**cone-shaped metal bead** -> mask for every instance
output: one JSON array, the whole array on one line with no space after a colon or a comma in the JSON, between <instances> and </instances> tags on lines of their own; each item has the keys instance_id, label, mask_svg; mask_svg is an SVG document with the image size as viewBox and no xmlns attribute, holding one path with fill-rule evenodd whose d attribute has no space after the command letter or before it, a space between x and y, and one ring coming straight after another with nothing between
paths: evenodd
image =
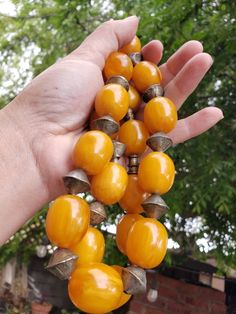
<instances>
[{"instance_id":1,"label":"cone-shaped metal bead","mask_svg":"<svg viewBox=\"0 0 236 314\"><path fill-rule=\"evenodd\" d=\"M49 263L47 267L46 265L46 269L60 279L63 280L69 279L71 274L75 267L78 256L74 255L70 250L66 249L57 249L52 255L49 261Z\"/></svg>"},{"instance_id":2,"label":"cone-shaped metal bead","mask_svg":"<svg viewBox=\"0 0 236 314\"><path fill-rule=\"evenodd\" d=\"M153 151L164 152L173 145L173 143L170 137L166 134L162 132L158 132L156 133L155 133L147 139L146 143Z\"/></svg>"},{"instance_id":3,"label":"cone-shaped metal bead","mask_svg":"<svg viewBox=\"0 0 236 314\"><path fill-rule=\"evenodd\" d=\"M113 158L121 158L119 157L123 156L124 153L126 148L126 145L118 141L114 140L113 141L112 140L114 149Z\"/></svg>"},{"instance_id":4,"label":"cone-shaped metal bead","mask_svg":"<svg viewBox=\"0 0 236 314\"><path fill-rule=\"evenodd\" d=\"M122 279L124 287L124 290L126 293L134 295L137 294L145 293L147 284L146 273L142 268L134 266L130 266L122 269Z\"/></svg>"},{"instance_id":5,"label":"cone-shaped metal bead","mask_svg":"<svg viewBox=\"0 0 236 314\"><path fill-rule=\"evenodd\" d=\"M129 56L134 66L143 60L141 53L137 52L134 52L134 53L129 54Z\"/></svg>"},{"instance_id":6,"label":"cone-shaped metal bead","mask_svg":"<svg viewBox=\"0 0 236 314\"><path fill-rule=\"evenodd\" d=\"M155 85L151 85L147 90L146 89L143 95L143 100L145 103L149 102L152 98L159 97L163 96L164 92L164 91L161 85L157 84L153 84Z\"/></svg>"},{"instance_id":7,"label":"cone-shaped metal bead","mask_svg":"<svg viewBox=\"0 0 236 314\"><path fill-rule=\"evenodd\" d=\"M104 116L102 117L92 121L91 124L92 129L99 130L109 135L111 135L117 132L118 132L119 128L119 124L110 116Z\"/></svg>"},{"instance_id":8,"label":"cone-shaped metal bead","mask_svg":"<svg viewBox=\"0 0 236 314\"><path fill-rule=\"evenodd\" d=\"M118 76L113 76L109 78L106 82L106 86L108 84L114 83L112 84L118 84L125 88L128 92L129 88L129 83L127 79L125 77L117 75Z\"/></svg>"},{"instance_id":9,"label":"cone-shaped metal bead","mask_svg":"<svg viewBox=\"0 0 236 314\"><path fill-rule=\"evenodd\" d=\"M90 183L86 174L82 169L75 169L69 173L64 177L63 178L64 184L68 193L70 194L74 194L75 195L79 193L82 193L90 191Z\"/></svg>"},{"instance_id":10,"label":"cone-shaped metal bead","mask_svg":"<svg viewBox=\"0 0 236 314\"><path fill-rule=\"evenodd\" d=\"M129 108L127 113L124 118L125 122L126 121L133 119L134 119L134 114L132 109L130 108Z\"/></svg>"},{"instance_id":11,"label":"cone-shaped metal bead","mask_svg":"<svg viewBox=\"0 0 236 314\"><path fill-rule=\"evenodd\" d=\"M97 225L101 223L102 222L107 219L107 216L105 208L103 204L99 202L96 201L89 204L90 208L90 224L93 225Z\"/></svg>"},{"instance_id":12,"label":"cone-shaped metal bead","mask_svg":"<svg viewBox=\"0 0 236 314\"><path fill-rule=\"evenodd\" d=\"M165 202L160 196L156 194L153 194L145 200L142 204L143 209L144 207L145 212L148 217L158 219L167 212L169 208Z\"/></svg>"}]
</instances>

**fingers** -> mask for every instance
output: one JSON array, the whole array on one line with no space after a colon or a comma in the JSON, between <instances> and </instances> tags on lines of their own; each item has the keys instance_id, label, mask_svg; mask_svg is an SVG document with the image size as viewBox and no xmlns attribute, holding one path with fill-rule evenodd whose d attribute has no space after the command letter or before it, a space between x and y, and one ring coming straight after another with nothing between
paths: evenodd
<instances>
[{"instance_id":1,"label":"fingers","mask_svg":"<svg viewBox=\"0 0 236 314\"><path fill-rule=\"evenodd\" d=\"M96 29L93 33L88 36L85 40L71 55L75 55L83 60L92 62L98 65L101 69L104 67L105 61L107 57L111 52L116 51L121 47L130 42L133 38L135 36L138 25L138 19L136 16L132 16L122 20L111 20L104 23Z\"/></svg>"},{"instance_id":2,"label":"fingers","mask_svg":"<svg viewBox=\"0 0 236 314\"><path fill-rule=\"evenodd\" d=\"M168 134L171 138L174 144L177 144L183 142L199 135L203 133L212 127L219 121L223 119L223 115L222 111L218 108L214 107L208 107L203 109L184 119L179 120L174 130L173 130Z\"/></svg>"},{"instance_id":3,"label":"fingers","mask_svg":"<svg viewBox=\"0 0 236 314\"><path fill-rule=\"evenodd\" d=\"M158 40L154 40L150 42L142 48L142 55L144 59L145 60L150 61L156 64L158 64L160 61L162 57L163 51L163 47L162 43Z\"/></svg>"},{"instance_id":4,"label":"fingers","mask_svg":"<svg viewBox=\"0 0 236 314\"><path fill-rule=\"evenodd\" d=\"M211 66L213 62L212 58L209 54L205 53L201 53L196 55L188 61L176 76L175 78L171 80L169 84L165 88L165 96L171 99L175 104L178 110L183 103L188 97L196 88L207 72Z\"/></svg>"},{"instance_id":5,"label":"fingers","mask_svg":"<svg viewBox=\"0 0 236 314\"><path fill-rule=\"evenodd\" d=\"M162 73L163 77L163 84L164 86L170 82L173 78L183 67L191 58L200 53L203 51L203 47L201 43L197 41L193 40L187 42L183 45L168 59L166 63L160 66L160 69Z\"/></svg>"}]
</instances>

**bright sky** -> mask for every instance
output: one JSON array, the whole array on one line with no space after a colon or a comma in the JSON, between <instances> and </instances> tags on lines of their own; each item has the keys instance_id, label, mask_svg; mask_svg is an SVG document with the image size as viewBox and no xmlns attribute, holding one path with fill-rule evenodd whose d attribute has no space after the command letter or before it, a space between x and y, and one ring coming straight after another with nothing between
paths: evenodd
<instances>
[{"instance_id":1,"label":"bright sky","mask_svg":"<svg viewBox=\"0 0 236 314\"><path fill-rule=\"evenodd\" d=\"M2 0L2 1L0 0L0 12L5 14L14 15L15 11L15 7L10 0Z\"/></svg>"}]
</instances>

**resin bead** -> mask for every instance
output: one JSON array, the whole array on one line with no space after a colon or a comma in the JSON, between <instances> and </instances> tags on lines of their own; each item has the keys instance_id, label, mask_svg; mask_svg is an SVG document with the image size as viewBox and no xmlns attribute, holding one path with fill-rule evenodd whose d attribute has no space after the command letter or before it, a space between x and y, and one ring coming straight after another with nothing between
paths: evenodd
<instances>
[{"instance_id":1,"label":"resin bead","mask_svg":"<svg viewBox=\"0 0 236 314\"><path fill-rule=\"evenodd\" d=\"M78 266L83 264L87 264L93 262L101 262L103 258L105 246L105 242L103 234L97 229L93 227L89 227L86 233L82 239L82 240L72 247L70 247L71 251L77 255L78 255L77 264Z\"/></svg>"},{"instance_id":2,"label":"resin bead","mask_svg":"<svg viewBox=\"0 0 236 314\"><path fill-rule=\"evenodd\" d=\"M120 128L119 133L119 141L126 145L125 155L127 156L132 155L139 155L143 153L146 149L146 140L148 139L149 135L149 134L145 125L142 121L136 120L131 119L123 124Z\"/></svg>"},{"instance_id":3,"label":"resin bead","mask_svg":"<svg viewBox=\"0 0 236 314\"><path fill-rule=\"evenodd\" d=\"M133 110L132 111L136 112L141 102L141 98L140 95L136 89L131 85L130 84L128 93L129 99L129 108Z\"/></svg>"},{"instance_id":4,"label":"resin bead","mask_svg":"<svg viewBox=\"0 0 236 314\"><path fill-rule=\"evenodd\" d=\"M175 126L177 121L177 112L176 107L173 102L169 99L165 97L155 97L148 102L144 109L144 122L146 126L150 133L161 132L169 133Z\"/></svg>"},{"instance_id":5,"label":"resin bead","mask_svg":"<svg viewBox=\"0 0 236 314\"><path fill-rule=\"evenodd\" d=\"M119 164L113 162L109 162L106 166L101 173L93 177L91 183L91 191L94 197L99 201L107 205L110 205L119 202L125 192L127 186L128 180L128 176L124 167Z\"/></svg>"},{"instance_id":6,"label":"resin bead","mask_svg":"<svg viewBox=\"0 0 236 314\"><path fill-rule=\"evenodd\" d=\"M160 152L153 152L147 155L141 162L138 171L138 182L143 190L149 193L156 193L161 195L169 191L173 184L175 175L175 169L174 164L172 160L169 156L164 153Z\"/></svg>"},{"instance_id":7,"label":"resin bead","mask_svg":"<svg viewBox=\"0 0 236 314\"><path fill-rule=\"evenodd\" d=\"M101 88L101 89L97 94L95 100L95 109L99 117L110 115L114 120L119 121L125 116L128 110L129 104L129 98L128 93L121 85L115 84L108 84Z\"/></svg>"},{"instance_id":8,"label":"resin bead","mask_svg":"<svg viewBox=\"0 0 236 314\"><path fill-rule=\"evenodd\" d=\"M121 296L121 298L118 304L113 310L114 310L122 306L128 302L132 295L130 294L126 294L128 293L123 292ZM122 269L124 268L118 265L112 265L111 267L116 270L119 274L121 277L122 275Z\"/></svg>"},{"instance_id":9,"label":"resin bead","mask_svg":"<svg viewBox=\"0 0 236 314\"><path fill-rule=\"evenodd\" d=\"M154 219L150 218L144 218L134 223L128 235L126 248L128 257L131 262L136 265L140 267L148 269L156 267L161 263L165 256L167 248L168 239L168 235L166 230L164 226L158 221Z\"/></svg>"},{"instance_id":10,"label":"resin bead","mask_svg":"<svg viewBox=\"0 0 236 314\"><path fill-rule=\"evenodd\" d=\"M126 246L128 234L131 228L135 222L144 218L140 215L136 214L127 214L122 217L117 225L116 240L116 242L117 246L122 253L126 255Z\"/></svg>"},{"instance_id":11,"label":"resin bead","mask_svg":"<svg viewBox=\"0 0 236 314\"><path fill-rule=\"evenodd\" d=\"M46 219L46 232L49 240L55 245L62 248L68 248L79 242L83 237L87 231L89 224L90 216L90 212L88 204L84 200L77 196L71 195L64 195L57 198L52 204L48 211Z\"/></svg>"},{"instance_id":12,"label":"resin bead","mask_svg":"<svg viewBox=\"0 0 236 314\"><path fill-rule=\"evenodd\" d=\"M89 131L82 135L77 142L74 149L74 163L76 167L81 168L86 171L90 175L94 175L100 173L108 162L109 162L113 154L113 146L112 141L109 136L104 133L100 131Z\"/></svg>"},{"instance_id":13,"label":"resin bead","mask_svg":"<svg viewBox=\"0 0 236 314\"><path fill-rule=\"evenodd\" d=\"M84 312L92 314L108 313L118 306L120 300L123 293L123 284L120 276L116 270L109 266L101 263L91 263L82 265L73 272L71 277L69 281L68 290L70 298L74 305Z\"/></svg>"},{"instance_id":14,"label":"resin bead","mask_svg":"<svg viewBox=\"0 0 236 314\"><path fill-rule=\"evenodd\" d=\"M138 176L135 174L132 174L128 175L128 184L124 194L119 203L123 210L124 210L129 214L138 214L142 212L144 210L141 204L149 195L148 193L142 190L138 183Z\"/></svg>"},{"instance_id":15,"label":"resin bead","mask_svg":"<svg viewBox=\"0 0 236 314\"><path fill-rule=\"evenodd\" d=\"M119 51L128 55L132 53L139 52L141 51L141 43L138 37L136 36L135 36L130 43L122 47Z\"/></svg>"},{"instance_id":16,"label":"resin bead","mask_svg":"<svg viewBox=\"0 0 236 314\"><path fill-rule=\"evenodd\" d=\"M132 79L134 83L134 84L138 91L143 92L149 87L154 84L160 84L162 79L162 77L161 73L159 69L155 64L148 61L142 61L139 63L134 67Z\"/></svg>"},{"instance_id":17,"label":"resin bead","mask_svg":"<svg viewBox=\"0 0 236 314\"><path fill-rule=\"evenodd\" d=\"M131 79L133 71L133 65L131 60L126 54L119 52L112 52L108 57L105 64L104 71L105 78L108 79L113 76L119 75L125 77L128 81Z\"/></svg>"}]
</instances>

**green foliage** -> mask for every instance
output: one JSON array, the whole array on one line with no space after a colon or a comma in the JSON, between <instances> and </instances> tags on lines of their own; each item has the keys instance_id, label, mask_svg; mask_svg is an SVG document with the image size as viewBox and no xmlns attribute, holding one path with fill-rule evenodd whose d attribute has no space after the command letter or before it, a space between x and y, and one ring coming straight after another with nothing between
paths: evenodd
<instances>
[{"instance_id":1,"label":"green foliage","mask_svg":"<svg viewBox=\"0 0 236 314\"><path fill-rule=\"evenodd\" d=\"M110 18L120 18L133 14L140 16L140 25L138 33L143 44L158 37L165 46L164 61L181 45L187 40L196 39L204 43L204 49L214 57L214 65L202 83L180 110L180 119L206 106L218 106L223 109L225 118L214 129L199 137L176 147L169 152L175 161L177 173L175 185L164 198L170 207L170 211L164 220L170 223L170 235L180 246L181 252L201 259L207 257L196 244L199 239L206 238L212 249L209 254L215 257L220 264L236 266L236 214L235 210L236 198L236 151L235 147L236 115L236 70L236 42L235 38L236 28L236 4L232 1L181 0L177 1L167 0L148 0L144 1L132 0L121 1L117 0L103 1L99 0L87 1L51 0L15 1L17 15L11 17L0 14L0 61L2 65L0 80L3 89L0 107L9 102L24 85L29 77L36 75L78 46L81 42L98 24ZM17 252L25 250L24 241L19 239L17 235L1 253L1 263ZM116 253L113 239L110 235L107 239L107 250L105 260L113 264L121 257ZM196 221L200 216L201 222L197 231L191 232L191 227L196 227ZM20 61L24 59L30 64L23 68ZM115 221L118 210L114 212L110 221ZM34 230L34 237L41 237L41 228L37 234Z\"/></svg>"}]
</instances>

